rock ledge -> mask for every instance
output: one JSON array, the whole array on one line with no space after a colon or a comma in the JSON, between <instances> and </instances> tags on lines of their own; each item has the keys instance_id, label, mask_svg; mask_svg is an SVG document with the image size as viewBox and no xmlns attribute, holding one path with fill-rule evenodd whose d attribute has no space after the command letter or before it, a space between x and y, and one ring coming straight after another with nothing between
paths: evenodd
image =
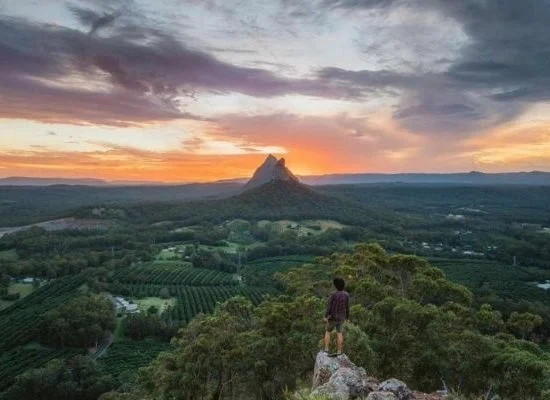
<instances>
[{"instance_id":1,"label":"rock ledge","mask_svg":"<svg viewBox=\"0 0 550 400\"><path fill-rule=\"evenodd\" d=\"M324 352L318 352L316 359L313 380L313 390L311 394L312 398L320 397L332 400L347 400L352 399L375 400L434 400L445 399L437 395L430 395L411 391L403 381L393 378L380 382L375 378L368 376L364 368L358 367L344 354L337 357L330 357Z\"/></svg>"}]
</instances>

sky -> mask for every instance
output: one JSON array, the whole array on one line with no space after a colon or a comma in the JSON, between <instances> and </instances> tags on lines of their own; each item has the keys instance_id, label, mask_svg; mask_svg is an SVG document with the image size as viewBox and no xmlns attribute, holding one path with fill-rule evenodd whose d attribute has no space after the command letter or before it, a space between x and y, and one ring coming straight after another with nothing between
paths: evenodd
<instances>
[{"instance_id":1,"label":"sky","mask_svg":"<svg viewBox=\"0 0 550 400\"><path fill-rule=\"evenodd\" d=\"M60 177L175 182L209 181L249 176L269 153L284 158L295 175L372 172L467 172L550 171L550 0L48 0L0 0L0 176Z\"/></svg>"}]
</instances>

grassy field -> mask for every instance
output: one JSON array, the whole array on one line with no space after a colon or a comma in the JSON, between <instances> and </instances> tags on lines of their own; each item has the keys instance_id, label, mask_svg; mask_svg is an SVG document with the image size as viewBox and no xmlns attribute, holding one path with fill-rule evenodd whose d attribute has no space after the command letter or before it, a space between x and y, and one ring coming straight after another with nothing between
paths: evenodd
<instances>
[{"instance_id":1,"label":"grassy field","mask_svg":"<svg viewBox=\"0 0 550 400\"><path fill-rule=\"evenodd\" d=\"M177 245L161 250L157 256L155 260L161 262L168 261L174 261L183 260L183 255L182 253L186 246L192 246L189 244L180 244L182 245ZM222 242L225 244L219 246L205 245L200 245L197 247L201 250L216 251L222 251L226 253L234 254L244 245L226 240ZM254 244L246 246L249 247L254 246Z\"/></svg>"},{"instance_id":2,"label":"grassy field","mask_svg":"<svg viewBox=\"0 0 550 400\"><path fill-rule=\"evenodd\" d=\"M19 259L15 249L9 249L11 250L0 251L0 261L13 262L18 261L18 259Z\"/></svg>"},{"instance_id":3,"label":"grassy field","mask_svg":"<svg viewBox=\"0 0 550 400\"><path fill-rule=\"evenodd\" d=\"M116 322L116 324L114 332L114 342L119 342L123 340L124 340L124 332L123 327L124 325L123 320L127 317L125 316L121 317L117 317Z\"/></svg>"},{"instance_id":4,"label":"grassy field","mask_svg":"<svg viewBox=\"0 0 550 400\"><path fill-rule=\"evenodd\" d=\"M342 229L346 226L336 221L328 220L305 220L301 221L285 220L271 221L263 220L258 222L258 226L261 228L266 228L270 227L280 233L283 233L289 230L297 232L298 236L308 236L317 235L327 231L329 229Z\"/></svg>"},{"instance_id":5,"label":"grassy field","mask_svg":"<svg viewBox=\"0 0 550 400\"><path fill-rule=\"evenodd\" d=\"M162 299L159 297L146 297L141 299L136 299L134 300L141 312L146 312L152 306L156 307L159 311L158 312L159 316L167 307L175 305L175 299L172 298L168 299Z\"/></svg>"},{"instance_id":6,"label":"grassy field","mask_svg":"<svg viewBox=\"0 0 550 400\"><path fill-rule=\"evenodd\" d=\"M21 299L27 296L33 292L33 285L28 283L11 283L8 288L8 294L12 294L19 293ZM11 301L0 300L0 310L5 308L15 302Z\"/></svg>"}]
</instances>

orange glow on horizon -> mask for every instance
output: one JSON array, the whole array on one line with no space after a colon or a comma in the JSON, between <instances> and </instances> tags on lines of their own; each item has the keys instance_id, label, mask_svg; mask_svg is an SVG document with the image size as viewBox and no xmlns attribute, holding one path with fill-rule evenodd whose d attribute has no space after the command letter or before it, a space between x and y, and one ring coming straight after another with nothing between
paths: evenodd
<instances>
[{"instance_id":1,"label":"orange glow on horizon","mask_svg":"<svg viewBox=\"0 0 550 400\"><path fill-rule=\"evenodd\" d=\"M209 134L218 143L229 143L237 137L243 144L238 147L245 154L203 154L190 152L183 147L172 150L149 150L120 145L108 145L94 148L93 141L89 150L58 150L44 146L29 146L25 149L0 148L0 177L16 176L62 178L95 178L107 180L142 181L154 181L170 183L187 182L205 182L249 177L266 157L265 151L257 152L254 148L279 148L285 150L284 154L273 153L277 157L284 157L290 170L297 175L313 175L355 173L443 172L466 172L473 169L489 172L501 172L517 170L545 170L544 166L550 165L550 129L546 123L536 123L506 126L452 143L445 137L419 137L400 131L398 127L381 122L377 125L384 129L383 133L352 135L334 122L339 117L297 118L290 121L266 121L262 119L250 121L231 121L235 132L215 131Z\"/></svg>"}]
</instances>

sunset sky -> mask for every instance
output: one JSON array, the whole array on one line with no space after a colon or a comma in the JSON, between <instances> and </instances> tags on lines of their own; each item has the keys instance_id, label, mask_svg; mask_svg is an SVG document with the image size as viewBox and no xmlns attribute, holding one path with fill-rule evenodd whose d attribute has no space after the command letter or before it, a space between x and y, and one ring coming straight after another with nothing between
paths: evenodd
<instances>
[{"instance_id":1,"label":"sunset sky","mask_svg":"<svg viewBox=\"0 0 550 400\"><path fill-rule=\"evenodd\" d=\"M550 0L111 0L0 0L0 176L65 177L93 177L113 180L204 181L249 176L268 153L284 157L295 174L362 172L550 171Z\"/></svg>"}]
</instances>

